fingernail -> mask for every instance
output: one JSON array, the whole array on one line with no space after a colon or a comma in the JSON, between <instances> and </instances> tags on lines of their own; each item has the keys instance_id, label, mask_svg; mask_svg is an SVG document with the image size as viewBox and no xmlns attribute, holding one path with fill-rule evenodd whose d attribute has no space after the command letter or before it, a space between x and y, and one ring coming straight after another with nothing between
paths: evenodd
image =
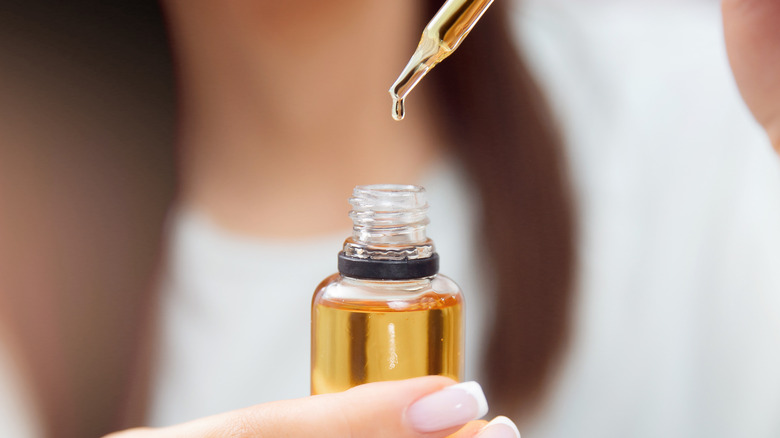
<instances>
[{"instance_id":1,"label":"fingernail","mask_svg":"<svg viewBox=\"0 0 780 438\"><path fill-rule=\"evenodd\" d=\"M413 429L419 432L434 432L465 424L469 421L480 418L488 412L488 406L483 391L477 382L472 381L453 385L445 388L435 393L425 396L411 405L406 412L407 418Z\"/></svg>"},{"instance_id":2,"label":"fingernail","mask_svg":"<svg viewBox=\"0 0 780 438\"><path fill-rule=\"evenodd\" d=\"M498 416L491 421L481 429L476 438L521 438L519 431L514 423L508 418L504 416Z\"/></svg>"}]
</instances>

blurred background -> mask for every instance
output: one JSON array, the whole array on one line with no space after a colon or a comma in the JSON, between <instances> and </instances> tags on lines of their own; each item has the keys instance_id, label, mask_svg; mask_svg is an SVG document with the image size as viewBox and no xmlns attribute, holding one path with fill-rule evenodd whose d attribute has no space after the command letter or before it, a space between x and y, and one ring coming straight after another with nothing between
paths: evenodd
<instances>
[{"instance_id":1,"label":"blurred background","mask_svg":"<svg viewBox=\"0 0 780 438\"><path fill-rule=\"evenodd\" d=\"M742 102L732 78L723 45L718 2L710 0L664 2L630 1L524 0L510 8L519 46L552 106L564 140L576 212L578 266L569 347L540 413L523 429L524 436L675 436L780 436L780 374L780 246L780 165L763 133ZM9 411L8 436L97 436L127 424L140 413L131 409L147 396L138 363L151 346L137 342L151 326L152 290L162 258L166 215L176 192L175 93L173 65L163 14L156 1L1 1L0 6L0 348L0 383L8 382L8 391L0 396L0 420ZM643 415L616 417L627 405ZM433 217L430 234L436 237L437 219Z\"/></svg>"},{"instance_id":2,"label":"blurred background","mask_svg":"<svg viewBox=\"0 0 780 438\"><path fill-rule=\"evenodd\" d=\"M158 258L164 216L172 198L175 173L173 157L174 99L172 64L160 6L155 1L122 2L82 1L2 1L0 5L0 248L0 331L13 331L9 341L24 346L24 368L38 394L44 411L57 424L77 428L67 436L95 436L114 427L108 425L126 398L117 385L130 371L132 351L122 345L137 335L135 321L142 302L134 297L149 290ZM87 425L75 426L83 417L96 419Z\"/></svg>"}]
</instances>

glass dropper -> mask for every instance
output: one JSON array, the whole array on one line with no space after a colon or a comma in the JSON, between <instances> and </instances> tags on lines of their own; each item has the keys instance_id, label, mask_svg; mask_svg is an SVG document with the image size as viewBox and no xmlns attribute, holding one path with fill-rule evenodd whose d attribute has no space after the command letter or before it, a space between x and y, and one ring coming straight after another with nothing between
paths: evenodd
<instances>
[{"instance_id":1,"label":"glass dropper","mask_svg":"<svg viewBox=\"0 0 780 438\"><path fill-rule=\"evenodd\" d=\"M392 117L398 121L403 120L405 113L405 100L410 92L433 67L454 52L494 0L447 0L423 30L422 37L416 50L408 63L389 91L393 100Z\"/></svg>"}]
</instances>

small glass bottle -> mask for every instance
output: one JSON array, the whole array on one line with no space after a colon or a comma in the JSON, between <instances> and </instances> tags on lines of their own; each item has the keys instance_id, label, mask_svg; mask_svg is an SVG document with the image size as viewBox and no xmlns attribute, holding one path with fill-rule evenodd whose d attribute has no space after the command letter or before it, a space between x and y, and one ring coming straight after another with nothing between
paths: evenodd
<instances>
[{"instance_id":1,"label":"small glass bottle","mask_svg":"<svg viewBox=\"0 0 780 438\"><path fill-rule=\"evenodd\" d=\"M463 299L460 289L451 279L438 273L439 260L432 241L426 237L427 205L423 187L406 185L357 186L350 201L352 207L353 235L346 240L338 258L339 272L327 278L317 287L312 301L311 394L338 392L360 384L377 381L402 379L427 375L444 375L460 381L463 376Z\"/></svg>"}]
</instances>

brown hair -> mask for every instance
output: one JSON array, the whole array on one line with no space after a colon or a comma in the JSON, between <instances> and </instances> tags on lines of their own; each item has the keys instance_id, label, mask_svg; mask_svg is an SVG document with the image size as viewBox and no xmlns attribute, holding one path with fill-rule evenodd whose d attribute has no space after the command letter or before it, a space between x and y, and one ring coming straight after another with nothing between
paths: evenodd
<instances>
[{"instance_id":1,"label":"brown hair","mask_svg":"<svg viewBox=\"0 0 780 438\"><path fill-rule=\"evenodd\" d=\"M492 406L504 412L528 412L540 398L566 338L574 258L574 234L573 217L560 139L545 102L530 73L522 61L508 22L509 12L506 2L496 1L457 51L429 75L434 99L454 151L464 164L481 197L481 229L489 259L489 269L495 277L494 313L487 352L484 361L484 385ZM431 17L441 5L441 0L429 0L425 17Z\"/></svg>"},{"instance_id":2,"label":"brown hair","mask_svg":"<svg viewBox=\"0 0 780 438\"><path fill-rule=\"evenodd\" d=\"M172 77L162 14L155 1L115 2L77 0L72 2L6 1L0 19L0 59L7 74L0 85L0 111L16 116L3 126L4 141L0 148L0 320L20 352L19 361L36 399L42 430L50 437L95 437L117 429L116 417L127 401L125 385L132 374L141 328L148 326L148 311L166 211L173 197L175 174L173 155L174 98Z\"/></svg>"}]
</instances>

